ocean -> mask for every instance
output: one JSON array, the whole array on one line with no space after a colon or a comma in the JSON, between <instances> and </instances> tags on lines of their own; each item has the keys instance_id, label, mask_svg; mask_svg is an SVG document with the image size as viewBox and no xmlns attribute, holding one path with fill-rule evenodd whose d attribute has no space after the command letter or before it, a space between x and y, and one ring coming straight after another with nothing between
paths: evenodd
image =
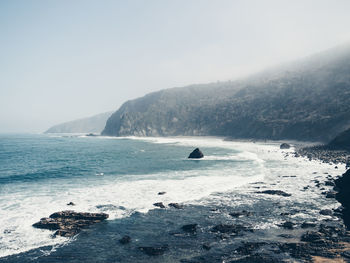
<instances>
[{"instance_id":1,"label":"ocean","mask_svg":"<svg viewBox=\"0 0 350 263\"><path fill-rule=\"evenodd\" d=\"M331 187L326 186L322 189L313 186L318 183L342 174L346 168L341 164L331 165L292 156L293 149L283 150L279 148L280 142L258 142L226 141L220 138L202 137L147 138L129 137L113 137L73 135L14 134L10 135L2 134L0 138L0 262L227 262L236 256L233 251L241 244L253 240L269 240L298 239L298 233L294 231L292 235L278 225L290 219L297 225L309 221L315 222L325 220L327 216L318 214L320 210L337 208L340 204L332 199L326 198L321 193ZM80 212L103 212L109 214L108 220L90 227L73 238L53 237L53 231L33 228L32 224L53 213L61 210L74 210ZM250 231L233 238L212 232L212 227L219 224L241 224L249 227ZM141 246L167 246L166 252L159 256L148 256L140 250ZM198 146L206 157L199 160L187 159L190 152ZM184 224L199 224L196 234L184 233L181 228ZM264 190L279 190L289 193L290 197L257 193ZM233 217L230 213L243 210L253 212L249 217ZM125 235L131 236L131 243L123 246L119 241ZM166 205L175 202L184 205L183 209L170 208ZM153 206L158 201L167 206L164 210ZM203 250L203 243L212 248ZM76 206L66 206L70 202L74 202ZM285 259L289 255L280 255ZM164 195L157 194L166 191Z\"/></svg>"}]
</instances>

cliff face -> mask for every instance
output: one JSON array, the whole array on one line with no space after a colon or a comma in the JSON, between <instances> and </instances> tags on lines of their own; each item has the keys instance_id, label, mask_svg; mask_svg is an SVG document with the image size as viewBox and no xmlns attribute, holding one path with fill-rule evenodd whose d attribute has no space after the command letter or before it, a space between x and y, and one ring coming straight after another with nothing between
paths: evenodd
<instances>
[{"instance_id":1,"label":"cliff face","mask_svg":"<svg viewBox=\"0 0 350 263\"><path fill-rule=\"evenodd\" d=\"M277 69L272 69L243 80L231 82L223 82L170 89L149 94L141 98L124 103L108 120L102 134L114 136L124 136L128 135L143 136L207 135L226 136L237 138L277 139L291 139L317 141L328 141L336 136L340 132L350 127L350 45L318 54L301 61L295 62Z\"/></svg>"},{"instance_id":2,"label":"cliff face","mask_svg":"<svg viewBox=\"0 0 350 263\"><path fill-rule=\"evenodd\" d=\"M107 119L111 116L112 112L106 112L108 113L103 113L90 117L64 123L56 125L48 129L45 133L100 133L103 129L105 126Z\"/></svg>"}]
</instances>

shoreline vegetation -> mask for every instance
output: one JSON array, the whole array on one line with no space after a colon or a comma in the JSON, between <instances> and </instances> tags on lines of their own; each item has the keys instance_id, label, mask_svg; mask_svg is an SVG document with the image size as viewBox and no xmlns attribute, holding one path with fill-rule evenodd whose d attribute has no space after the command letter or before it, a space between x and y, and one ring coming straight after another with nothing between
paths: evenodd
<instances>
[{"instance_id":1,"label":"shoreline vegetation","mask_svg":"<svg viewBox=\"0 0 350 263\"><path fill-rule=\"evenodd\" d=\"M319 180L315 180L315 186L307 185L304 189L311 187L316 187L322 189L326 186L332 186L333 190L321 192L327 198L332 198L340 202L343 205L333 210L325 209L318 212L322 215L330 217L318 223L306 221L300 225L295 223L292 218L283 222L279 226L281 229L289 231L289 234L284 234L286 238L296 236L300 236L299 241L294 238L290 241L283 242L279 240L266 242L250 242L244 243L235 250L236 257L229 262L260 262L264 263L279 262L284 256L271 257L271 251L277 255L287 254L298 262L348 262L350 259L350 232L347 231L350 227L349 199L350 175L350 169L345 173L336 179L329 175L324 175L325 181ZM302 144L296 144L294 152L284 152L285 156L304 157L310 160L316 160L334 165L341 163L348 165L348 151L335 149L325 146L310 146L302 147ZM218 224L212 226L210 231L226 238L231 238L249 233L254 233L255 229L250 228L249 226L238 224ZM139 250L151 257L165 254L170 249L166 243L160 246L148 247L139 247ZM257 191L257 193L267 195L277 195L283 198L291 196L291 195L277 189L273 190ZM198 231L198 224L191 224L182 226L182 231L194 234ZM235 211L235 213L229 214L234 218L251 216L255 211ZM160 209L185 209L180 203L175 207L153 204ZM133 237L125 236L119 241L121 246L132 242ZM212 248L208 242L203 245L203 250L208 251ZM282 150L287 143L283 143ZM285 215L292 214L292 210ZM183 261L186 262L198 262L196 261ZM166 194L162 192L157 194ZM345 225L340 222L344 221ZM339 168L335 165L335 169Z\"/></svg>"}]
</instances>

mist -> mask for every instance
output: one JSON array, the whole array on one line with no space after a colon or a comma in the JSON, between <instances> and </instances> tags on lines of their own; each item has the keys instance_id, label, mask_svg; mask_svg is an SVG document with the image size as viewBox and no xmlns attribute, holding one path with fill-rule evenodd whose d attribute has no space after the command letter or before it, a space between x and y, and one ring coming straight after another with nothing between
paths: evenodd
<instances>
[{"instance_id":1,"label":"mist","mask_svg":"<svg viewBox=\"0 0 350 263\"><path fill-rule=\"evenodd\" d=\"M306 1L201 1L91 1L25 1L9 0L0 2L0 132L42 132L55 124L117 109L124 102L152 91L191 84L230 80L243 77L271 66L301 58L350 41L349 1L320 0Z\"/></svg>"}]
</instances>

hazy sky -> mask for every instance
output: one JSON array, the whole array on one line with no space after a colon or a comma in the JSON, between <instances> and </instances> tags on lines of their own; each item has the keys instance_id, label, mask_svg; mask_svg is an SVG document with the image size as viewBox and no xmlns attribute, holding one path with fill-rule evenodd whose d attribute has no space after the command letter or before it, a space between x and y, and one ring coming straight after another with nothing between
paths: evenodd
<instances>
[{"instance_id":1,"label":"hazy sky","mask_svg":"<svg viewBox=\"0 0 350 263\"><path fill-rule=\"evenodd\" d=\"M55 1L37 0L0 0L0 132L41 132L54 124L116 109L126 100L142 96L149 92L171 87L191 84L233 79L281 62L301 57L350 41L350 1L346 0L270 0L227 0L134 0L115 1L59 0Z\"/></svg>"}]
</instances>

